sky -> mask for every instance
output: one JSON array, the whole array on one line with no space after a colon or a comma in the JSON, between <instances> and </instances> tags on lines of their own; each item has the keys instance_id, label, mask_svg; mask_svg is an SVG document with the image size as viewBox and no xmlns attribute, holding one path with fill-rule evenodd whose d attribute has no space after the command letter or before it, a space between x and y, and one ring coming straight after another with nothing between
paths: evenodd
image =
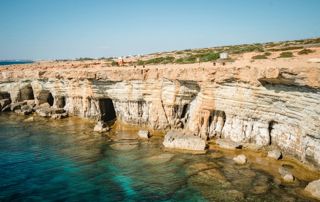
<instances>
[{"instance_id":1,"label":"sky","mask_svg":"<svg viewBox=\"0 0 320 202\"><path fill-rule=\"evenodd\" d=\"M320 0L0 0L0 60L7 59L70 59L82 57L92 57L97 58L102 57L132 55L150 53L161 51L167 51L248 43L254 43L320 37Z\"/></svg>"}]
</instances>

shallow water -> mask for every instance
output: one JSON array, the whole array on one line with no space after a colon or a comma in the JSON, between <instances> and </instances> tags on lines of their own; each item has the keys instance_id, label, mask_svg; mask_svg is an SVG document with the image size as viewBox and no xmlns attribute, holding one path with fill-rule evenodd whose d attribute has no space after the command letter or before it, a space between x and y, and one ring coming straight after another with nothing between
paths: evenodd
<instances>
[{"instance_id":1,"label":"shallow water","mask_svg":"<svg viewBox=\"0 0 320 202\"><path fill-rule=\"evenodd\" d=\"M154 136L148 141L138 139L134 129L123 128L119 127L106 136L91 132L94 125L90 122L75 118L70 118L62 120L50 120L36 117L36 122L27 123L22 120L26 118L12 114L0 114L0 201L130 201L309 201L310 199L303 198L298 192L307 183L302 181L297 185L285 186L274 183L274 177L263 171L254 169L248 164L243 166L235 165L231 157L225 156L217 152L210 152L204 155L198 155L164 151L161 145L162 137Z\"/></svg>"}]
</instances>

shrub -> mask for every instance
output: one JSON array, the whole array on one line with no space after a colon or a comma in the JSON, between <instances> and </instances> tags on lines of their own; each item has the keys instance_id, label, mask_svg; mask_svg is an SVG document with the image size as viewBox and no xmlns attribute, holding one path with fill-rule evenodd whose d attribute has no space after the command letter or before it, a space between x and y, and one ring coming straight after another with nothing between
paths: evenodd
<instances>
[{"instance_id":1,"label":"shrub","mask_svg":"<svg viewBox=\"0 0 320 202\"><path fill-rule=\"evenodd\" d=\"M311 50L312 49L304 49L298 52L299 55L306 55L315 51Z\"/></svg>"},{"instance_id":2,"label":"shrub","mask_svg":"<svg viewBox=\"0 0 320 202\"><path fill-rule=\"evenodd\" d=\"M256 55L251 58L253 59L267 59L269 55L270 57L271 53L269 52L267 52L261 55Z\"/></svg>"},{"instance_id":3,"label":"shrub","mask_svg":"<svg viewBox=\"0 0 320 202\"><path fill-rule=\"evenodd\" d=\"M192 55L185 57L177 59L177 60L174 61L177 63L182 64L195 63L197 58L195 55Z\"/></svg>"},{"instance_id":4,"label":"shrub","mask_svg":"<svg viewBox=\"0 0 320 202\"><path fill-rule=\"evenodd\" d=\"M82 58L77 58L76 61L82 61L91 60L95 60L93 58L85 57L80 57Z\"/></svg>"},{"instance_id":5,"label":"shrub","mask_svg":"<svg viewBox=\"0 0 320 202\"><path fill-rule=\"evenodd\" d=\"M138 60L137 65L144 65L145 64L144 61L140 60Z\"/></svg>"},{"instance_id":6,"label":"shrub","mask_svg":"<svg viewBox=\"0 0 320 202\"><path fill-rule=\"evenodd\" d=\"M118 66L118 62L114 61L112 61L111 65L114 66Z\"/></svg>"},{"instance_id":7,"label":"shrub","mask_svg":"<svg viewBox=\"0 0 320 202\"><path fill-rule=\"evenodd\" d=\"M288 58L293 57L293 53L291 52L281 52L279 58Z\"/></svg>"},{"instance_id":8,"label":"shrub","mask_svg":"<svg viewBox=\"0 0 320 202\"><path fill-rule=\"evenodd\" d=\"M290 47L277 48L267 49L270 51L285 51L292 50L301 49L304 47L300 46L290 46L292 47L288 46Z\"/></svg>"},{"instance_id":9,"label":"shrub","mask_svg":"<svg viewBox=\"0 0 320 202\"><path fill-rule=\"evenodd\" d=\"M254 44L252 45L242 45L232 46L228 48L228 52L235 54L238 54L248 52L252 52L256 51L259 52L263 52L264 50L264 49L262 44Z\"/></svg>"},{"instance_id":10,"label":"shrub","mask_svg":"<svg viewBox=\"0 0 320 202\"><path fill-rule=\"evenodd\" d=\"M213 52L209 52L207 53L196 55L196 57L200 59L200 62L204 62L213 61L219 59L219 53Z\"/></svg>"},{"instance_id":11,"label":"shrub","mask_svg":"<svg viewBox=\"0 0 320 202\"><path fill-rule=\"evenodd\" d=\"M267 57L264 53L263 55L256 55L251 58L253 59L267 59Z\"/></svg>"}]
</instances>

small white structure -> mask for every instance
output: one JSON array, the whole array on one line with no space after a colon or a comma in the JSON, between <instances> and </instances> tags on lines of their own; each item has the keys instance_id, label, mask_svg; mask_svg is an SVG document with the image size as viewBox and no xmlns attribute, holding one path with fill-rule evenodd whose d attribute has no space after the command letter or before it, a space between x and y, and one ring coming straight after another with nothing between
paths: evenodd
<instances>
[{"instance_id":1,"label":"small white structure","mask_svg":"<svg viewBox=\"0 0 320 202\"><path fill-rule=\"evenodd\" d=\"M227 59L228 57L228 53L224 52L223 52L219 54L220 59Z\"/></svg>"}]
</instances>

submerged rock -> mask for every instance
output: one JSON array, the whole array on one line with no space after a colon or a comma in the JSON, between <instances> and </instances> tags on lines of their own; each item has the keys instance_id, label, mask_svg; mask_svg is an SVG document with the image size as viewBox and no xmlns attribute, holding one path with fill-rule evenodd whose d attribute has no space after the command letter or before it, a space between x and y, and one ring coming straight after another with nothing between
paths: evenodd
<instances>
[{"instance_id":1,"label":"submerged rock","mask_svg":"<svg viewBox=\"0 0 320 202\"><path fill-rule=\"evenodd\" d=\"M149 131L145 130L139 130L138 135L140 138L144 138L148 139L150 136L150 135Z\"/></svg>"},{"instance_id":2,"label":"submerged rock","mask_svg":"<svg viewBox=\"0 0 320 202\"><path fill-rule=\"evenodd\" d=\"M59 114L52 114L51 117L53 119L62 119L68 117L68 114L66 113L63 113Z\"/></svg>"},{"instance_id":3,"label":"submerged rock","mask_svg":"<svg viewBox=\"0 0 320 202\"><path fill-rule=\"evenodd\" d=\"M95 125L94 130L94 132L106 132L110 130L110 129L107 125L107 124L101 121L100 121Z\"/></svg>"},{"instance_id":4,"label":"submerged rock","mask_svg":"<svg viewBox=\"0 0 320 202\"><path fill-rule=\"evenodd\" d=\"M187 134L177 131L169 131L165 136L163 143L164 146L168 148L177 149L191 150L200 151L204 151L206 147L206 141L197 136L195 136L191 134Z\"/></svg>"},{"instance_id":5,"label":"submerged rock","mask_svg":"<svg viewBox=\"0 0 320 202\"><path fill-rule=\"evenodd\" d=\"M283 181L289 183L295 182L294 181L295 179L291 172L286 168L282 166L278 169L278 170L281 176Z\"/></svg>"},{"instance_id":6,"label":"submerged rock","mask_svg":"<svg viewBox=\"0 0 320 202\"><path fill-rule=\"evenodd\" d=\"M25 119L24 122L33 122L34 121L34 117L31 116L31 117Z\"/></svg>"},{"instance_id":7,"label":"submerged rock","mask_svg":"<svg viewBox=\"0 0 320 202\"><path fill-rule=\"evenodd\" d=\"M269 151L267 156L270 158L272 158L278 160L281 158L282 158L282 154L280 150L271 150L273 151Z\"/></svg>"},{"instance_id":8,"label":"submerged rock","mask_svg":"<svg viewBox=\"0 0 320 202\"><path fill-rule=\"evenodd\" d=\"M241 144L228 139L217 139L216 142L221 148L230 149L238 149L242 147L242 145Z\"/></svg>"},{"instance_id":9,"label":"submerged rock","mask_svg":"<svg viewBox=\"0 0 320 202\"><path fill-rule=\"evenodd\" d=\"M131 143L127 142L129 143L115 143L109 146L112 148L112 149L120 151L128 151L132 150L138 146L137 143Z\"/></svg>"},{"instance_id":10,"label":"submerged rock","mask_svg":"<svg viewBox=\"0 0 320 202\"><path fill-rule=\"evenodd\" d=\"M314 197L319 200L320 200L320 179L318 180L316 180L311 182L306 186L305 191L306 191L312 195Z\"/></svg>"},{"instance_id":11,"label":"submerged rock","mask_svg":"<svg viewBox=\"0 0 320 202\"><path fill-rule=\"evenodd\" d=\"M148 162L146 163L155 164L160 164L165 163L171 160L174 156L174 154L171 154L165 153L163 154L162 154L154 156L149 157L144 159L144 161Z\"/></svg>"},{"instance_id":12,"label":"submerged rock","mask_svg":"<svg viewBox=\"0 0 320 202\"><path fill-rule=\"evenodd\" d=\"M246 163L247 161L247 159L245 155L241 154L242 155L239 155L233 158L234 161L238 164L242 165Z\"/></svg>"}]
</instances>

